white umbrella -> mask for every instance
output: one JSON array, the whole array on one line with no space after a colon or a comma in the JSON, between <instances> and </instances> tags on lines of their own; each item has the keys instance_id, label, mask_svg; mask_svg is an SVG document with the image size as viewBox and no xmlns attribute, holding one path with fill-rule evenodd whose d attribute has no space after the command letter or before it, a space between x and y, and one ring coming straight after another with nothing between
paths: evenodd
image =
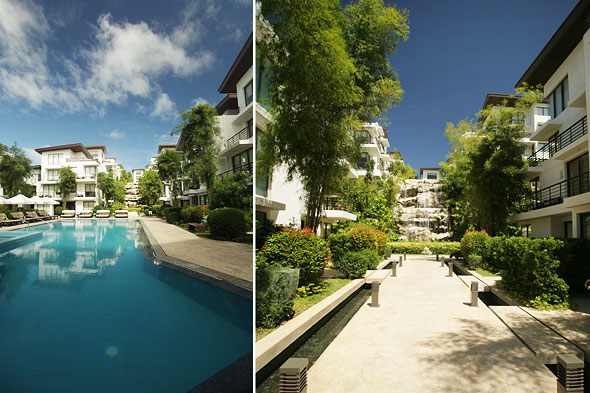
<instances>
[{"instance_id":1,"label":"white umbrella","mask_svg":"<svg viewBox=\"0 0 590 393\"><path fill-rule=\"evenodd\" d=\"M44 197L43 199L42 197L43 203L43 204L54 205L56 205L60 203L58 202L53 199L48 197Z\"/></svg>"},{"instance_id":2,"label":"white umbrella","mask_svg":"<svg viewBox=\"0 0 590 393\"><path fill-rule=\"evenodd\" d=\"M46 204L43 198L41 198L37 196L34 196L31 198L30 199L32 202L33 203L37 205L38 204Z\"/></svg>"},{"instance_id":3,"label":"white umbrella","mask_svg":"<svg viewBox=\"0 0 590 393\"><path fill-rule=\"evenodd\" d=\"M9 200L0 196L0 204L5 205L11 204L7 201Z\"/></svg>"},{"instance_id":4,"label":"white umbrella","mask_svg":"<svg viewBox=\"0 0 590 393\"><path fill-rule=\"evenodd\" d=\"M20 194L8 199L8 201L11 204L20 205L29 204L33 204L35 203L31 201L31 199L21 194Z\"/></svg>"}]
</instances>

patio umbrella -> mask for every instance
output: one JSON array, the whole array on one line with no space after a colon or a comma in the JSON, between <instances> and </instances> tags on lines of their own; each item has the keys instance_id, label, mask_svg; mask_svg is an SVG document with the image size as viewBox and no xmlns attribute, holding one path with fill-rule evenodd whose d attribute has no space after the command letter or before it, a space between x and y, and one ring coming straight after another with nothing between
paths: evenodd
<instances>
[{"instance_id":1,"label":"patio umbrella","mask_svg":"<svg viewBox=\"0 0 590 393\"><path fill-rule=\"evenodd\" d=\"M48 197L44 197L43 199L42 197L43 203L43 204L54 205L56 205L60 203L58 202L53 199Z\"/></svg>"},{"instance_id":2,"label":"patio umbrella","mask_svg":"<svg viewBox=\"0 0 590 393\"><path fill-rule=\"evenodd\" d=\"M41 198L37 196L33 196L33 197L29 199L36 205L41 204L46 204L43 198Z\"/></svg>"},{"instance_id":3,"label":"patio umbrella","mask_svg":"<svg viewBox=\"0 0 590 393\"><path fill-rule=\"evenodd\" d=\"M21 194L19 194L7 200L10 204L19 205L29 204L33 204L35 203L31 201L31 199Z\"/></svg>"},{"instance_id":4,"label":"patio umbrella","mask_svg":"<svg viewBox=\"0 0 590 393\"><path fill-rule=\"evenodd\" d=\"M11 204L7 201L9 200L0 196L0 204L2 205L6 205Z\"/></svg>"}]
</instances>

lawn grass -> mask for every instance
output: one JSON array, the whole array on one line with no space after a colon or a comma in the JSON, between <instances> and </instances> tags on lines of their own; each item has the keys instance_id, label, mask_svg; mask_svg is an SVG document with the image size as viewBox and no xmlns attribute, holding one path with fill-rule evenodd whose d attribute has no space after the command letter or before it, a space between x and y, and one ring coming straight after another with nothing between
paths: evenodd
<instances>
[{"instance_id":1,"label":"lawn grass","mask_svg":"<svg viewBox=\"0 0 590 393\"><path fill-rule=\"evenodd\" d=\"M474 270L476 271L475 272L485 277L496 277L500 276L500 273L493 273L482 268L478 268Z\"/></svg>"},{"instance_id":2,"label":"lawn grass","mask_svg":"<svg viewBox=\"0 0 590 393\"><path fill-rule=\"evenodd\" d=\"M323 300L352 281L351 279L335 278L331 279L321 280L326 283L326 288L323 292L302 298L296 297L294 301L295 318L304 311ZM256 339L257 341L278 328L278 327L274 328L256 328Z\"/></svg>"}]
</instances>

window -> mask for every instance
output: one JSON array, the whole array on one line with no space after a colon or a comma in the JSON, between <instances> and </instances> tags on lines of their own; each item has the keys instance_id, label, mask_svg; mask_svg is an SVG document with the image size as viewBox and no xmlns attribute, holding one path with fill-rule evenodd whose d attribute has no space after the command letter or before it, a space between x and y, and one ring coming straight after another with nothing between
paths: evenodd
<instances>
[{"instance_id":1,"label":"window","mask_svg":"<svg viewBox=\"0 0 590 393\"><path fill-rule=\"evenodd\" d=\"M269 91L270 63L266 57L262 58L262 57L257 59L257 91L257 102L267 110L270 110L271 104L271 99Z\"/></svg>"},{"instance_id":2,"label":"window","mask_svg":"<svg viewBox=\"0 0 590 393\"><path fill-rule=\"evenodd\" d=\"M232 157L232 168L234 173L244 171L251 173L251 166L253 153L253 149L248 150L243 152L239 154Z\"/></svg>"},{"instance_id":3,"label":"window","mask_svg":"<svg viewBox=\"0 0 590 393\"><path fill-rule=\"evenodd\" d=\"M369 131L355 131L354 137L359 143L364 144L370 143L370 136L368 132Z\"/></svg>"},{"instance_id":4,"label":"window","mask_svg":"<svg viewBox=\"0 0 590 393\"><path fill-rule=\"evenodd\" d=\"M247 107L252 101L253 99L253 81L251 80L244 88L245 102Z\"/></svg>"},{"instance_id":5,"label":"window","mask_svg":"<svg viewBox=\"0 0 590 393\"><path fill-rule=\"evenodd\" d=\"M92 201L84 201L83 204L83 209L86 210L92 210L92 209L94 206L94 202Z\"/></svg>"},{"instance_id":6,"label":"window","mask_svg":"<svg viewBox=\"0 0 590 393\"><path fill-rule=\"evenodd\" d=\"M544 107L537 107L536 109L536 113L539 115L548 116L549 114L549 109L550 108L542 106Z\"/></svg>"},{"instance_id":7,"label":"window","mask_svg":"<svg viewBox=\"0 0 590 393\"><path fill-rule=\"evenodd\" d=\"M269 176L268 172L263 176L256 176L256 185L255 183L256 190L256 194L267 198L268 192L269 180ZM257 128L256 131L256 148L258 152L260 149L260 138L262 134L261 130Z\"/></svg>"},{"instance_id":8,"label":"window","mask_svg":"<svg viewBox=\"0 0 590 393\"><path fill-rule=\"evenodd\" d=\"M589 191L589 180L588 176L589 168L589 158L588 153L586 153L572 160L567 163L567 174L568 196L575 196Z\"/></svg>"},{"instance_id":9,"label":"window","mask_svg":"<svg viewBox=\"0 0 590 393\"><path fill-rule=\"evenodd\" d=\"M92 179L95 178L96 174L96 167L92 166L86 166L85 169L85 177L88 178Z\"/></svg>"},{"instance_id":10,"label":"window","mask_svg":"<svg viewBox=\"0 0 590 393\"><path fill-rule=\"evenodd\" d=\"M531 226L532 225L529 224L521 226L521 233L523 237L530 237L531 233Z\"/></svg>"},{"instance_id":11,"label":"window","mask_svg":"<svg viewBox=\"0 0 590 393\"><path fill-rule=\"evenodd\" d=\"M369 157L368 153L364 152L362 152L360 157L357 163L357 167L360 169L365 169L366 167L366 165L369 159Z\"/></svg>"},{"instance_id":12,"label":"window","mask_svg":"<svg viewBox=\"0 0 590 393\"><path fill-rule=\"evenodd\" d=\"M437 180L437 173L433 172L429 172L428 174L427 172L427 179L433 180Z\"/></svg>"},{"instance_id":13,"label":"window","mask_svg":"<svg viewBox=\"0 0 590 393\"><path fill-rule=\"evenodd\" d=\"M556 118L562 111L566 109L569 98L569 92L568 77L566 76L564 80L559 84L547 98L549 105L549 114L552 118Z\"/></svg>"},{"instance_id":14,"label":"window","mask_svg":"<svg viewBox=\"0 0 590 393\"><path fill-rule=\"evenodd\" d=\"M515 113L512 117L512 122L515 124L524 124L525 122L525 117L524 113L522 113L518 112L520 113Z\"/></svg>"},{"instance_id":15,"label":"window","mask_svg":"<svg viewBox=\"0 0 590 393\"><path fill-rule=\"evenodd\" d=\"M580 220L580 237L584 239L590 239L590 213L579 214Z\"/></svg>"},{"instance_id":16,"label":"window","mask_svg":"<svg viewBox=\"0 0 590 393\"><path fill-rule=\"evenodd\" d=\"M43 185L43 195L51 197L55 197L57 194L56 189L56 185Z\"/></svg>"},{"instance_id":17,"label":"window","mask_svg":"<svg viewBox=\"0 0 590 393\"><path fill-rule=\"evenodd\" d=\"M62 160L63 154L48 154L48 165L60 165L62 164Z\"/></svg>"},{"instance_id":18,"label":"window","mask_svg":"<svg viewBox=\"0 0 590 393\"><path fill-rule=\"evenodd\" d=\"M95 186L92 184L86 184L85 187L85 197L94 197L96 196L95 191Z\"/></svg>"},{"instance_id":19,"label":"window","mask_svg":"<svg viewBox=\"0 0 590 393\"><path fill-rule=\"evenodd\" d=\"M201 195L197 198L199 199L199 203L197 204L202 205L207 205L207 196L205 195Z\"/></svg>"},{"instance_id":20,"label":"window","mask_svg":"<svg viewBox=\"0 0 590 393\"><path fill-rule=\"evenodd\" d=\"M57 181L58 179L58 170L47 170L47 180L50 181Z\"/></svg>"}]
</instances>

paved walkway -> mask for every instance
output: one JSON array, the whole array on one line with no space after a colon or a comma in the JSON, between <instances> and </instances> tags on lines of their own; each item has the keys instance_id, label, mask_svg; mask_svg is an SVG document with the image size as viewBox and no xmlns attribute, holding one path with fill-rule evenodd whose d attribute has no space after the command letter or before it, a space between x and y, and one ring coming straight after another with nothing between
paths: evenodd
<instances>
[{"instance_id":1,"label":"paved walkway","mask_svg":"<svg viewBox=\"0 0 590 393\"><path fill-rule=\"evenodd\" d=\"M363 307L329 346L308 372L308 393L413 392L512 392L556 392L556 378L482 302L478 308L468 307L469 291L457 277L447 278L448 268L440 266L433 256L408 256L402 267L397 269L397 278L389 277L380 286L380 308Z\"/></svg>"},{"instance_id":2,"label":"paved walkway","mask_svg":"<svg viewBox=\"0 0 590 393\"><path fill-rule=\"evenodd\" d=\"M160 246L166 255L230 276L252 283L253 279L252 245L240 243L220 241L199 237L156 217L142 217L141 219Z\"/></svg>"}]
</instances>

